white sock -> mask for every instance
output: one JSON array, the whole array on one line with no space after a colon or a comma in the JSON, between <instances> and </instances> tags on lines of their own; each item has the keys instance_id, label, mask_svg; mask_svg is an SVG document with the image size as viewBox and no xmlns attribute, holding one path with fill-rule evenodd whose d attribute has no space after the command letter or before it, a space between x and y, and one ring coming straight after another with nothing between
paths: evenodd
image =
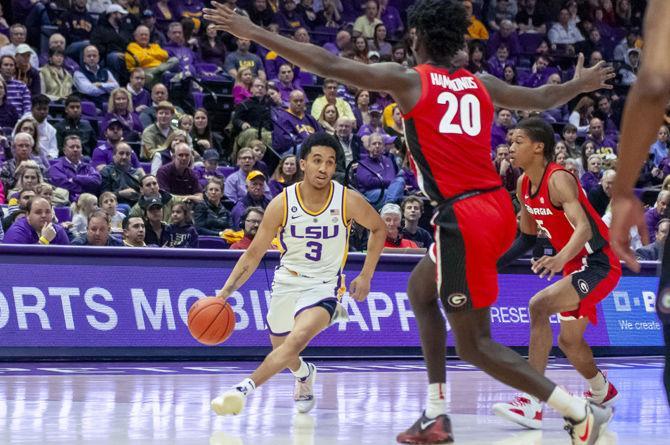
<instances>
[{"instance_id":1,"label":"white sock","mask_svg":"<svg viewBox=\"0 0 670 445\"><path fill-rule=\"evenodd\" d=\"M428 385L427 402L425 412L426 417L433 419L440 415L447 413L445 391L445 383L434 383Z\"/></svg>"},{"instance_id":2,"label":"white sock","mask_svg":"<svg viewBox=\"0 0 670 445\"><path fill-rule=\"evenodd\" d=\"M577 421L584 419L586 412L586 402L585 400L571 395L557 385L547 401L547 404L565 417Z\"/></svg>"},{"instance_id":3,"label":"white sock","mask_svg":"<svg viewBox=\"0 0 670 445\"><path fill-rule=\"evenodd\" d=\"M310 369L307 363L300 357L299 358L301 363L299 368L295 371L291 370L291 372L294 376L295 378L299 379L303 379L309 376L310 372Z\"/></svg>"},{"instance_id":4,"label":"white sock","mask_svg":"<svg viewBox=\"0 0 670 445\"><path fill-rule=\"evenodd\" d=\"M592 393L602 395L607 391L607 381L602 373L599 369L595 377L588 379L589 385Z\"/></svg>"},{"instance_id":5,"label":"white sock","mask_svg":"<svg viewBox=\"0 0 670 445\"><path fill-rule=\"evenodd\" d=\"M256 389L256 385L251 378L246 378L241 382L234 386L237 389L241 392L246 396L248 396Z\"/></svg>"}]
</instances>

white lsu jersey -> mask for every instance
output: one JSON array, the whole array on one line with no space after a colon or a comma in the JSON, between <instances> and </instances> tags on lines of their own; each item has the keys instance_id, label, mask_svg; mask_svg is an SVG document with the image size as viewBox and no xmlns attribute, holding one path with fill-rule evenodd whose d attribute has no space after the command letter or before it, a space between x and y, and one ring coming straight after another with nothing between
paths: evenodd
<instances>
[{"instance_id":1,"label":"white lsu jersey","mask_svg":"<svg viewBox=\"0 0 670 445\"><path fill-rule=\"evenodd\" d=\"M278 235L282 252L280 265L294 274L308 278L316 278L320 280L330 280L339 277L346 261L350 228L346 219L346 189L339 183L331 181L329 197L325 206L319 211L314 213L307 210L303 204L297 183L284 189L284 208L283 223Z\"/></svg>"}]
</instances>

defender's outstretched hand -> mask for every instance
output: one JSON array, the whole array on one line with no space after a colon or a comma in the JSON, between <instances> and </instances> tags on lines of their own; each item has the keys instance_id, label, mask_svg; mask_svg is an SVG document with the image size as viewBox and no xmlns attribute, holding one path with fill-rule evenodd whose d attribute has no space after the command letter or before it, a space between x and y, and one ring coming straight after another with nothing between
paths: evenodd
<instances>
[{"instance_id":1,"label":"defender's outstretched hand","mask_svg":"<svg viewBox=\"0 0 670 445\"><path fill-rule=\"evenodd\" d=\"M213 1L212 4L213 8L204 8L204 19L215 24L215 29L227 32L239 38L251 39L251 32L256 25L251 21L246 13L239 13L223 4Z\"/></svg>"},{"instance_id":2,"label":"defender's outstretched hand","mask_svg":"<svg viewBox=\"0 0 670 445\"><path fill-rule=\"evenodd\" d=\"M601 89L612 89L613 85L606 83L615 77L614 69L603 61L601 61L592 67L588 68L584 68L584 57L583 53L579 53L574 75L573 80L577 80L583 85L582 90L584 92L589 92Z\"/></svg>"}]
</instances>

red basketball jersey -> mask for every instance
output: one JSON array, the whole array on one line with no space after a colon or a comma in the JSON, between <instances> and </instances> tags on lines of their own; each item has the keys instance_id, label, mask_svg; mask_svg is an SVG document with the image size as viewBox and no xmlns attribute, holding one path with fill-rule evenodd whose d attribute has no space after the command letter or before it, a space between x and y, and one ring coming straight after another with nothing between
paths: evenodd
<instances>
[{"instance_id":1,"label":"red basketball jersey","mask_svg":"<svg viewBox=\"0 0 670 445\"><path fill-rule=\"evenodd\" d=\"M528 212L538 224L538 228L543 230L556 250L560 251L567 243L574 232L573 227L562 209L555 207L550 198L549 183L550 176L557 171L567 171L557 164L549 163L546 168L538 188L535 193L531 193L531 182L528 176L523 176L522 187L522 194L523 202ZM575 177L578 187L579 201L587 216L593 235L575 259L580 260L584 256L597 251L609 245L608 228L589 202L586 194Z\"/></svg>"},{"instance_id":2,"label":"red basketball jersey","mask_svg":"<svg viewBox=\"0 0 670 445\"><path fill-rule=\"evenodd\" d=\"M501 186L501 180L493 166L491 156L491 131L494 115L494 107L491 99L483 84L476 76L464 69L459 69L454 72L432 65L423 64L414 68L420 75L422 84L421 97L412 110L404 114L406 138L421 189L430 199L440 202L469 191L490 189Z\"/></svg>"}]
</instances>

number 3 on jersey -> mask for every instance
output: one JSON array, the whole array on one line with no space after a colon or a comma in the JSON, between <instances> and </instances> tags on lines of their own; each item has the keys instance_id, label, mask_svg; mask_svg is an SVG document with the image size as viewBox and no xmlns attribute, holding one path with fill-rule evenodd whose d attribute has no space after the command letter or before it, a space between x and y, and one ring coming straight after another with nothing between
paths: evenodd
<instances>
[{"instance_id":1,"label":"number 3 on jersey","mask_svg":"<svg viewBox=\"0 0 670 445\"><path fill-rule=\"evenodd\" d=\"M438 104L443 105L447 104L447 109L440 122L439 128L439 132L446 134L466 134L473 137L478 135L481 131L481 106L478 98L471 94L465 94L460 99L460 104L458 97L450 92L442 92L437 99ZM453 121L460 109L460 125L452 123Z\"/></svg>"}]
</instances>

